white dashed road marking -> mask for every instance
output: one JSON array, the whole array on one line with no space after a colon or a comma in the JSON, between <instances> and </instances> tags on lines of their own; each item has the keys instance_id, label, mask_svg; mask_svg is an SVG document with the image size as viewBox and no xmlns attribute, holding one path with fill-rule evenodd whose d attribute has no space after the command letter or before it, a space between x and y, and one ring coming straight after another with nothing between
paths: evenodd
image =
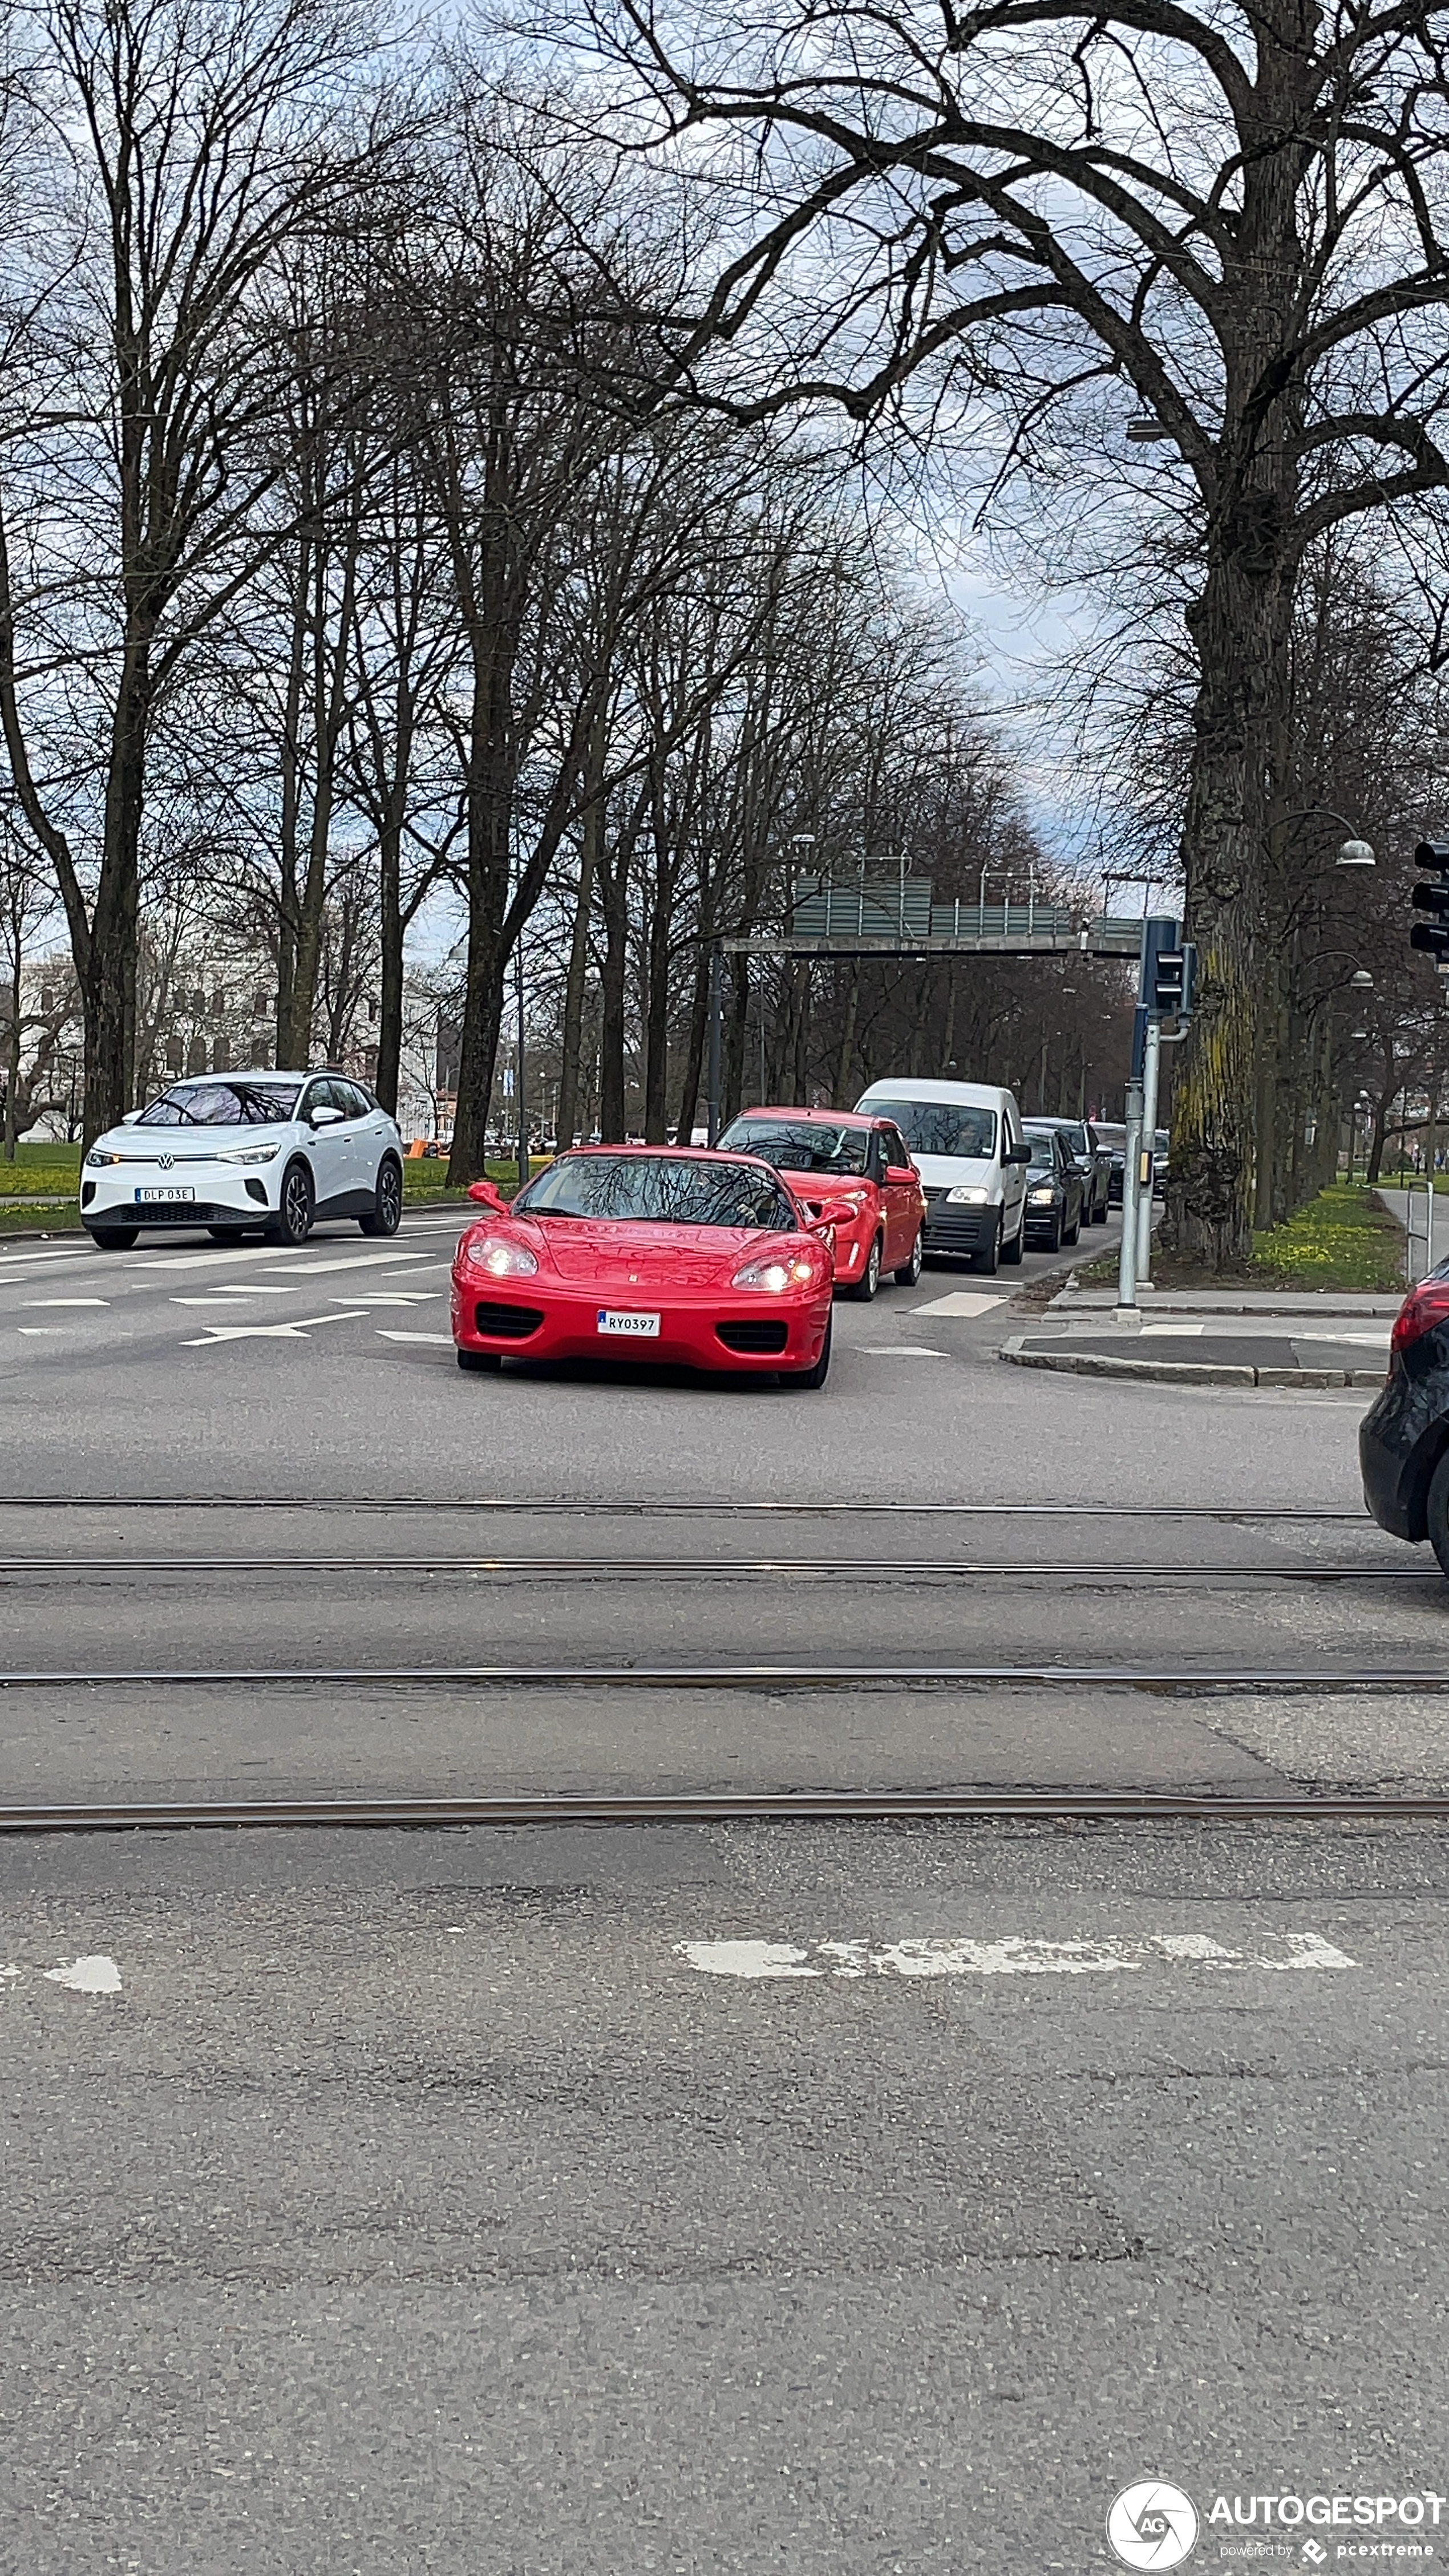
<instances>
[{"instance_id":1,"label":"white dashed road marking","mask_svg":"<svg viewBox=\"0 0 1449 2576\"><path fill-rule=\"evenodd\" d=\"M976 1317L1007 1301L1012 1291L997 1293L960 1291L950 1293L929 1303L919 1304L909 1311L918 1316L936 1315L962 1317Z\"/></svg>"},{"instance_id":2,"label":"white dashed road marking","mask_svg":"<svg viewBox=\"0 0 1449 2576\"><path fill-rule=\"evenodd\" d=\"M441 1296L441 1291L409 1293L378 1293L356 1292L358 1304L367 1308L411 1309L421 1303L435 1300Z\"/></svg>"},{"instance_id":3,"label":"white dashed road marking","mask_svg":"<svg viewBox=\"0 0 1449 2576\"><path fill-rule=\"evenodd\" d=\"M879 1356L928 1357L933 1358L950 1356L934 1346L895 1344L891 1345L871 1345L861 1346L864 1355Z\"/></svg>"},{"instance_id":4,"label":"white dashed road marking","mask_svg":"<svg viewBox=\"0 0 1449 2576\"><path fill-rule=\"evenodd\" d=\"M448 1347L453 1347L451 1334L416 1332L378 1327L378 1337L401 1343Z\"/></svg>"},{"instance_id":5,"label":"white dashed road marking","mask_svg":"<svg viewBox=\"0 0 1449 2576\"><path fill-rule=\"evenodd\" d=\"M389 1266L396 1268L401 1264L420 1257L390 1251L332 1256L317 1260L303 1261L287 1260L286 1267L291 1275L305 1277L364 1266Z\"/></svg>"},{"instance_id":6,"label":"white dashed road marking","mask_svg":"<svg viewBox=\"0 0 1449 2576\"><path fill-rule=\"evenodd\" d=\"M34 1299L25 1301L24 1311L66 1309L97 1309L109 1307L110 1301L99 1297L83 1297L79 1298L62 1298Z\"/></svg>"},{"instance_id":7,"label":"white dashed road marking","mask_svg":"<svg viewBox=\"0 0 1449 2576\"><path fill-rule=\"evenodd\" d=\"M677 1944L677 1954L702 1973L754 1980L856 1978L874 1975L908 1978L1117 1973L1165 1964L1221 1971L1347 1970L1358 1964L1319 1934L1309 1933L1282 1935L1283 1957L1232 1950L1205 1935L1190 1933L1154 1935L1140 1942L1072 1940L1052 1941L1015 1936L995 1940L910 1938L892 1942L818 1940L802 1945L759 1940L693 1941Z\"/></svg>"}]
</instances>

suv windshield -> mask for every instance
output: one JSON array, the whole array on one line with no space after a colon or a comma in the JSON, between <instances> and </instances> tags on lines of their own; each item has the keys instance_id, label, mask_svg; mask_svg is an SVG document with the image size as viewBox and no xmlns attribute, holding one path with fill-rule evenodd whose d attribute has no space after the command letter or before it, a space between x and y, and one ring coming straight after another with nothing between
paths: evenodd
<instances>
[{"instance_id":1,"label":"suv windshield","mask_svg":"<svg viewBox=\"0 0 1449 2576\"><path fill-rule=\"evenodd\" d=\"M920 1154L967 1159L989 1159L995 1152L997 1119L993 1111L963 1104L905 1100L873 1100L868 1104L872 1114L892 1120L900 1129L913 1155Z\"/></svg>"},{"instance_id":2,"label":"suv windshield","mask_svg":"<svg viewBox=\"0 0 1449 2576\"><path fill-rule=\"evenodd\" d=\"M846 1176L863 1176L868 1170L870 1132L867 1128L838 1127L822 1122L742 1117L734 1122L720 1140L721 1149L753 1153L780 1169Z\"/></svg>"},{"instance_id":3,"label":"suv windshield","mask_svg":"<svg viewBox=\"0 0 1449 2576\"><path fill-rule=\"evenodd\" d=\"M770 1174L743 1163L638 1155L588 1154L560 1158L513 1200L514 1210L529 1215L641 1221L700 1226L799 1230L794 1205Z\"/></svg>"},{"instance_id":4,"label":"suv windshield","mask_svg":"<svg viewBox=\"0 0 1449 2576\"><path fill-rule=\"evenodd\" d=\"M1030 1163L1032 1167L1055 1168L1055 1153L1052 1135L1032 1131L1028 1128L1025 1132L1025 1138L1030 1150Z\"/></svg>"},{"instance_id":5,"label":"suv windshield","mask_svg":"<svg viewBox=\"0 0 1449 2576\"><path fill-rule=\"evenodd\" d=\"M257 1125L289 1121L295 1114L301 1084L212 1081L172 1087L141 1114L135 1124L143 1126L206 1126Z\"/></svg>"},{"instance_id":6,"label":"suv windshield","mask_svg":"<svg viewBox=\"0 0 1449 2576\"><path fill-rule=\"evenodd\" d=\"M1058 1131L1062 1136L1068 1148L1075 1156L1086 1156L1091 1151L1087 1128L1080 1124L1065 1124Z\"/></svg>"}]
</instances>

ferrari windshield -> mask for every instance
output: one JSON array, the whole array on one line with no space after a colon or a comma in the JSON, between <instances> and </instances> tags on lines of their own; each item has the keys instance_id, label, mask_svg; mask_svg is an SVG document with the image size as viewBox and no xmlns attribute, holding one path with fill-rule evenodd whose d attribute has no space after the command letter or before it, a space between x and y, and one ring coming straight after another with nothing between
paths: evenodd
<instances>
[{"instance_id":1,"label":"ferrari windshield","mask_svg":"<svg viewBox=\"0 0 1449 2576\"><path fill-rule=\"evenodd\" d=\"M214 1080L173 1086L142 1113L136 1124L143 1126L232 1126L261 1125L288 1121L294 1118L301 1084Z\"/></svg>"},{"instance_id":2,"label":"ferrari windshield","mask_svg":"<svg viewBox=\"0 0 1449 2576\"><path fill-rule=\"evenodd\" d=\"M648 1154L591 1153L561 1157L513 1200L514 1211L535 1216L617 1220L698 1226L796 1231L799 1225L792 1201L770 1173L740 1162Z\"/></svg>"},{"instance_id":3,"label":"ferrari windshield","mask_svg":"<svg viewBox=\"0 0 1449 2576\"><path fill-rule=\"evenodd\" d=\"M756 1155L782 1170L854 1177L864 1176L868 1168L870 1129L835 1125L822 1121L796 1121L744 1116L733 1123L721 1139L722 1150L734 1149Z\"/></svg>"},{"instance_id":4,"label":"ferrari windshield","mask_svg":"<svg viewBox=\"0 0 1449 2576\"><path fill-rule=\"evenodd\" d=\"M899 1127L912 1154L962 1159L988 1159L995 1153L996 1115L989 1109L952 1102L872 1099L869 1105L873 1113L891 1120Z\"/></svg>"}]
</instances>

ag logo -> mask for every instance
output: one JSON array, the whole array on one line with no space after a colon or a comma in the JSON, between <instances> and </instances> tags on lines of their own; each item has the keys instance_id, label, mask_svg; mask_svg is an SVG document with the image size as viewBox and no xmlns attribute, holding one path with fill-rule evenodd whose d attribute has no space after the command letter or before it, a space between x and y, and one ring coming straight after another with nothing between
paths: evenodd
<instances>
[{"instance_id":1,"label":"ag logo","mask_svg":"<svg viewBox=\"0 0 1449 2576\"><path fill-rule=\"evenodd\" d=\"M1128 2487L1116 2497L1109 2512L1106 2529L1109 2545L1121 2565L1136 2570L1170 2570L1181 2566L1192 2553L1199 2535L1199 2516L1190 2498L1178 2487L1159 2480L1143 2480Z\"/></svg>"}]
</instances>

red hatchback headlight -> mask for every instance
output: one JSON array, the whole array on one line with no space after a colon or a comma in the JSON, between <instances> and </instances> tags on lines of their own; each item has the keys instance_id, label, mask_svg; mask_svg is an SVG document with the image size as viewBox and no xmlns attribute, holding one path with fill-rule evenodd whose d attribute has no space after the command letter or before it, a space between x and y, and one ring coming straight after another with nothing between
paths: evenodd
<instances>
[{"instance_id":1,"label":"red hatchback headlight","mask_svg":"<svg viewBox=\"0 0 1449 2576\"><path fill-rule=\"evenodd\" d=\"M1397 1358L1410 1346L1441 1324L1449 1323L1449 1277L1432 1277L1422 1282L1410 1292L1394 1324L1391 1339L1391 1358Z\"/></svg>"}]
</instances>

